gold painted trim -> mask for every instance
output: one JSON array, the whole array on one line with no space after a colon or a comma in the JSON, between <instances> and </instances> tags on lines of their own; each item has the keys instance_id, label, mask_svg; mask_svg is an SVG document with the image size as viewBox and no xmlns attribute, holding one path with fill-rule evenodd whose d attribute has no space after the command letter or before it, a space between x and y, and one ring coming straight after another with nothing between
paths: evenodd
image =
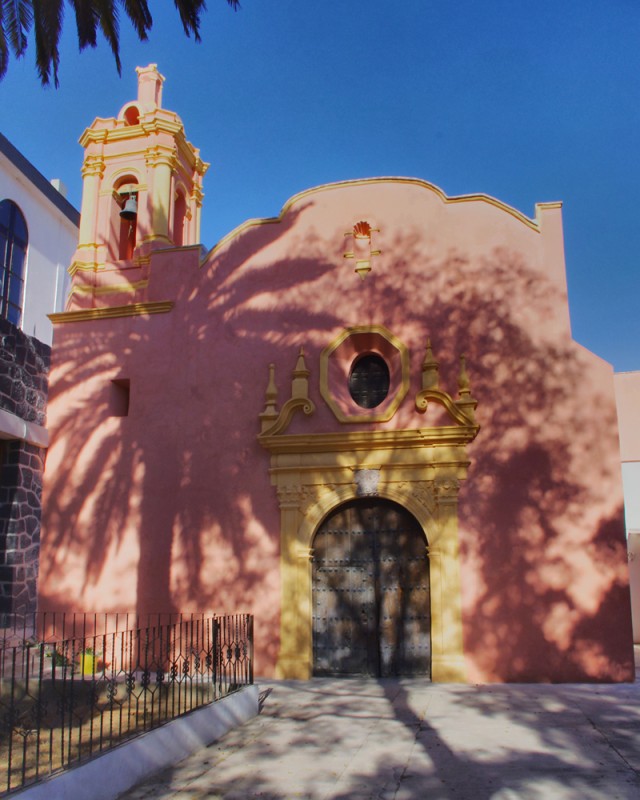
<instances>
[{"instance_id":1,"label":"gold painted trim","mask_svg":"<svg viewBox=\"0 0 640 800\"><path fill-rule=\"evenodd\" d=\"M104 265L96 261L88 262L73 261L67 270L68 274L73 277L78 272L95 272L104 270Z\"/></svg>"},{"instance_id":2,"label":"gold painted trim","mask_svg":"<svg viewBox=\"0 0 640 800\"><path fill-rule=\"evenodd\" d=\"M296 398L292 396L283 406L275 422L263 433L259 434L261 441L266 440L271 441L271 437L277 437L278 442L280 438L279 435L288 427L296 410L300 409L307 417L315 412L315 405L309 398L305 397Z\"/></svg>"},{"instance_id":3,"label":"gold painted trim","mask_svg":"<svg viewBox=\"0 0 640 800\"><path fill-rule=\"evenodd\" d=\"M457 422L463 426L467 425L479 429L473 418L462 409L447 393L437 389L425 389L420 391L416 397L415 404L416 410L424 413L427 409L429 401L433 401L443 406L453 421Z\"/></svg>"},{"instance_id":4,"label":"gold painted trim","mask_svg":"<svg viewBox=\"0 0 640 800\"><path fill-rule=\"evenodd\" d=\"M464 445L472 441L478 433L478 425L457 425L405 430L364 430L333 433L274 435L267 434L258 436L260 443L273 454L303 454L311 452L318 453L345 451L365 452L379 449L410 450L435 445Z\"/></svg>"},{"instance_id":5,"label":"gold painted trim","mask_svg":"<svg viewBox=\"0 0 640 800\"><path fill-rule=\"evenodd\" d=\"M381 177L379 178L358 179L325 184L310 188L293 196L285 203L277 217L256 218L247 220L224 236L210 251L209 256L213 255L226 244L250 228L270 224L279 224L294 205L310 195L339 188L345 187L383 183L396 183L420 186L433 192L446 204L451 204L469 202L483 202L493 206L505 212L535 232L540 233L541 229L538 221L528 217L513 207L487 194L478 193L455 196L448 196L437 186L427 181L415 178L399 177ZM554 208L554 204L536 204Z\"/></svg>"},{"instance_id":6,"label":"gold painted trim","mask_svg":"<svg viewBox=\"0 0 640 800\"><path fill-rule=\"evenodd\" d=\"M96 287L91 285L81 284L72 287L69 294L91 294L97 296L115 293L134 293L140 289L147 288L149 283L148 279L144 279L133 283L126 283L101 286Z\"/></svg>"},{"instance_id":7,"label":"gold painted trim","mask_svg":"<svg viewBox=\"0 0 640 800\"><path fill-rule=\"evenodd\" d=\"M105 118L96 118L91 126L85 130L78 142L85 148L92 142L103 143L109 141L146 140L150 134L165 133L176 138L181 134L186 139L184 132L184 126L178 115L165 109L155 109L151 112L143 112L138 125L128 125L122 120L115 117ZM106 127L111 123L114 127ZM162 115L158 114L158 110L162 112Z\"/></svg>"},{"instance_id":8,"label":"gold painted trim","mask_svg":"<svg viewBox=\"0 0 640 800\"><path fill-rule=\"evenodd\" d=\"M138 303L122 306L89 309L48 314L48 317L53 324L90 321L100 319L140 316L144 316L170 312L174 306L174 301L160 301L158 302Z\"/></svg>"},{"instance_id":9,"label":"gold painted trim","mask_svg":"<svg viewBox=\"0 0 640 800\"><path fill-rule=\"evenodd\" d=\"M172 243L171 242L171 246L159 248L153 250L153 255L160 254L174 253L175 252L183 253L187 252L191 250L198 251L198 255L202 245L198 244L193 244L178 246ZM151 259L148 257L148 261Z\"/></svg>"}]
</instances>

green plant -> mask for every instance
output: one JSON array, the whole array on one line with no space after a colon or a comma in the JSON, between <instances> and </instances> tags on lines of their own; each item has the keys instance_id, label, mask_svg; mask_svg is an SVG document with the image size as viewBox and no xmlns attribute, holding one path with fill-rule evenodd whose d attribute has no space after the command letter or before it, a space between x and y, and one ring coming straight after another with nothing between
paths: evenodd
<instances>
[{"instance_id":1,"label":"green plant","mask_svg":"<svg viewBox=\"0 0 640 800\"><path fill-rule=\"evenodd\" d=\"M56 649L55 645L51 652L47 653L45 657L52 659L52 663L57 666L69 666L69 661L64 653Z\"/></svg>"}]
</instances>

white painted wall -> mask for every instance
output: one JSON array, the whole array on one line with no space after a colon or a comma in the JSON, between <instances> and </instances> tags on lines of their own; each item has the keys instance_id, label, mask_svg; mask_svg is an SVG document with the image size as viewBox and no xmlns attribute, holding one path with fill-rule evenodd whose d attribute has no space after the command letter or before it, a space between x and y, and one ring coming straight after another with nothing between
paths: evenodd
<instances>
[{"instance_id":1,"label":"white painted wall","mask_svg":"<svg viewBox=\"0 0 640 800\"><path fill-rule=\"evenodd\" d=\"M15 800L71 800L86 798L93 800L114 800L135 785L144 781L155 773L178 763L188 756L212 743L259 713L259 686L251 685L213 703L174 720L161 727L133 739L80 766L63 772L14 795ZM199 792L187 795L195 799ZM177 794L170 792L171 797L178 798Z\"/></svg>"},{"instance_id":2,"label":"white painted wall","mask_svg":"<svg viewBox=\"0 0 640 800\"><path fill-rule=\"evenodd\" d=\"M27 334L50 345L52 340L53 326L47 317L49 313L63 311L70 283L67 271L78 242L78 228L4 152L0 149L0 200L9 199L16 203L26 219L29 237L25 275L25 290L21 328Z\"/></svg>"},{"instance_id":3,"label":"white painted wall","mask_svg":"<svg viewBox=\"0 0 640 800\"><path fill-rule=\"evenodd\" d=\"M640 533L640 462L627 462L622 464L622 473L624 493L625 511L626 526L628 534L632 532Z\"/></svg>"},{"instance_id":4,"label":"white painted wall","mask_svg":"<svg viewBox=\"0 0 640 800\"><path fill-rule=\"evenodd\" d=\"M640 644L640 371L615 373L614 378L619 430L627 537L634 643Z\"/></svg>"}]
</instances>

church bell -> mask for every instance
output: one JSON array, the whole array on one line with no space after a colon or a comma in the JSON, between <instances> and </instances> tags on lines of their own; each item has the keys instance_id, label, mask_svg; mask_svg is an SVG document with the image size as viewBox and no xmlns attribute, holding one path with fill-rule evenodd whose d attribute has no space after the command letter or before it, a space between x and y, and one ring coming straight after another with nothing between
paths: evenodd
<instances>
[{"instance_id":1,"label":"church bell","mask_svg":"<svg viewBox=\"0 0 640 800\"><path fill-rule=\"evenodd\" d=\"M131 221L135 220L137 216L137 202L135 194L131 194L127 199L123 208L120 212L120 217L126 220Z\"/></svg>"}]
</instances>

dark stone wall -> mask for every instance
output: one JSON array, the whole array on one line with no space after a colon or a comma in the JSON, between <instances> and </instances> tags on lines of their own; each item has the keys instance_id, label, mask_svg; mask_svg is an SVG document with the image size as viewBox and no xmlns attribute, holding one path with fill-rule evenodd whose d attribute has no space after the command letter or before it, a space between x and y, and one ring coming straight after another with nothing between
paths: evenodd
<instances>
[{"instance_id":1,"label":"dark stone wall","mask_svg":"<svg viewBox=\"0 0 640 800\"><path fill-rule=\"evenodd\" d=\"M36 607L38 562L40 537L41 503L45 450L20 440L0 440L0 613L15 611L33 611ZM27 335L5 320L0 318L0 407L28 422L44 425L46 421L46 409L50 360L50 347Z\"/></svg>"}]
</instances>

